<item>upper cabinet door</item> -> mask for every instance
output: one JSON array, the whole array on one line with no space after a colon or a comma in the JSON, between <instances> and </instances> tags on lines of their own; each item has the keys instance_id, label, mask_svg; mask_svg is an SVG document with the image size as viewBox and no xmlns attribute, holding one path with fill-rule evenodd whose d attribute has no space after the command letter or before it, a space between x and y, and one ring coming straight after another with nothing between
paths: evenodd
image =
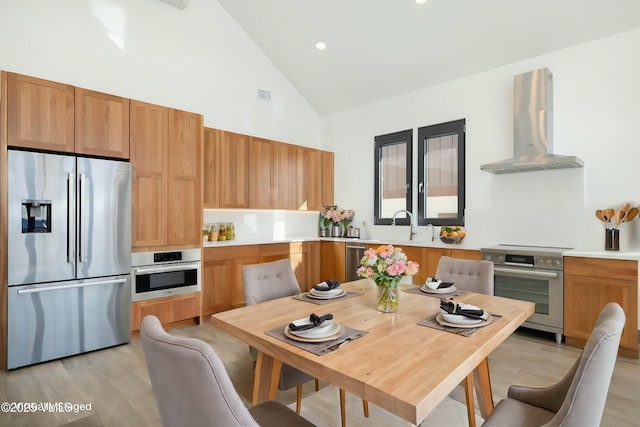
<instances>
[{"instance_id":1,"label":"upper cabinet door","mask_svg":"<svg viewBox=\"0 0 640 427\"><path fill-rule=\"evenodd\" d=\"M268 209L277 207L272 204L272 151L273 145L271 141L259 138L251 137L250 141L249 160L249 208Z\"/></svg>"},{"instance_id":2,"label":"upper cabinet door","mask_svg":"<svg viewBox=\"0 0 640 427\"><path fill-rule=\"evenodd\" d=\"M248 187L249 144L250 136L223 131L221 141L220 160L219 169L220 189L219 200L220 208L245 208L249 206L248 195Z\"/></svg>"},{"instance_id":3,"label":"upper cabinet door","mask_svg":"<svg viewBox=\"0 0 640 427\"><path fill-rule=\"evenodd\" d=\"M203 156L203 208L219 208L219 172L221 136L221 131L217 129L205 128L204 131Z\"/></svg>"},{"instance_id":4,"label":"upper cabinet door","mask_svg":"<svg viewBox=\"0 0 640 427\"><path fill-rule=\"evenodd\" d=\"M75 88L75 149L77 153L91 155L129 159L129 99L80 88Z\"/></svg>"},{"instance_id":5,"label":"upper cabinet door","mask_svg":"<svg viewBox=\"0 0 640 427\"><path fill-rule=\"evenodd\" d=\"M132 247L160 246L166 244L166 218L168 135L168 120L169 112L168 108L136 101L131 101L131 114L130 125L132 176Z\"/></svg>"},{"instance_id":6,"label":"upper cabinet door","mask_svg":"<svg viewBox=\"0 0 640 427\"><path fill-rule=\"evenodd\" d=\"M74 87L72 86L7 72L8 120L8 145L11 146L63 152L74 152Z\"/></svg>"},{"instance_id":7,"label":"upper cabinet door","mask_svg":"<svg viewBox=\"0 0 640 427\"><path fill-rule=\"evenodd\" d=\"M203 126L203 119L201 115L178 110L171 110L169 125L168 176L167 225L167 243L171 245L188 244L200 245L201 241L202 219L202 196L201 185L202 177L201 173Z\"/></svg>"},{"instance_id":8,"label":"upper cabinet door","mask_svg":"<svg viewBox=\"0 0 640 427\"><path fill-rule=\"evenodd\" d=\"M321 150L305 148L298 148L299 153L298 164L298 172L297 174L298 180L302 179L302 183L298 181L298 209L303 210L316 211L321 211L323 207L322 202L322 155ZM302 171L300 171L300 165L302 162ZM302 156L302 161L299 157Z\"/></svg>"},{"instance_id":9,"label":"upper cabinet door","mask_svg":"<svg viewBox=\"0 0 640 427\"><path fill-rule=\"evenodd\" d=\"M322 206L330 206L334 205L334 153L332 152L322 151L322 169L321 174L322 178L321 197Z\"/></svg>"},{"instance_id":10,"label":"upper cabinet door","mask_svg":"<svg viewBox=\"0 0 640 427\"><path fill-rule=\"evenodd\" d=\"M273 200L272 204L275 209L286 209L293 210L298 209L296 202L296 146L284 143L274 143L273 181Z\"/></svg>"}]
</instances>

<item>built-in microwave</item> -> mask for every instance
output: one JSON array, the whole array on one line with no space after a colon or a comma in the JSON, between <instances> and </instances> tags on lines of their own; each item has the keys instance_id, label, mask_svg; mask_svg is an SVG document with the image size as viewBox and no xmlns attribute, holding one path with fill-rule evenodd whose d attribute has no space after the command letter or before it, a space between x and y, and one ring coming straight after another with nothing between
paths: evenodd
<instances>
[{"instance_id":1,"label":"built-in microwave","mask_svg":"<svg viewBox=\"0 0 640 427\"><path fill-rule=\"evenodd\" d=\"M201 291L201 249L188 249L176 251L146 252L132 253L132 281L132 298L133 302Z\"/></svg>"}]
</instances>

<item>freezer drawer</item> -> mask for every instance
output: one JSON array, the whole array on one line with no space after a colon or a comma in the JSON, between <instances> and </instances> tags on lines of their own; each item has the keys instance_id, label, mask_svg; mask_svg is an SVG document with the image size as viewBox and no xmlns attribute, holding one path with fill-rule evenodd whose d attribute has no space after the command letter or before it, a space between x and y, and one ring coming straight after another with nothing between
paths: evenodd
<instances>
[{"instance_id":1,"label":"freezer drawer","mask_svg":"<svg viewBox=\"0 0 640 427\"><path fill-rule=\"evenodd\" d=\"M130 340L131 299L130 276L126 275L87 280L70 281L36 285L14 286L8 288L8 303L7 368L10 369L124 343Z\"/></svg>"}]
</instances>

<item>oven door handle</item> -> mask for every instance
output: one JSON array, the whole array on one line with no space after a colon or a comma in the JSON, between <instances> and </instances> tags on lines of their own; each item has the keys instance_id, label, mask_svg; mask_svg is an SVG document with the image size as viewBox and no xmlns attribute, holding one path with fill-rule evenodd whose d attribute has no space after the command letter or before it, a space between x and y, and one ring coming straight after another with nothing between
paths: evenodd
<instances>
[{"instance_id":1,"label":"oven door handle","mask_svg":"<svg viewBox=\"0 0 640 427\"><path fill-rule=\"evenodd\" d=\"M160 273L185 270L196 269L200 269L200 262L196 263L185 263L168 265L164 266L144 267L134 268L133 270L135 275L149 274Z\"/></svg>"},{"instance_id":2,"label":"oven door handle","mask_svg":"<svg viewBox=\"0 0 640 427\"><path fill-rule=\"evenodd\" d=\"M554 272L534 270L526 270L512 269L510 268L494 267L495 272L515 274L530 276L556 278L559 276L559 272Z\"/></svg>"}]
</instances>

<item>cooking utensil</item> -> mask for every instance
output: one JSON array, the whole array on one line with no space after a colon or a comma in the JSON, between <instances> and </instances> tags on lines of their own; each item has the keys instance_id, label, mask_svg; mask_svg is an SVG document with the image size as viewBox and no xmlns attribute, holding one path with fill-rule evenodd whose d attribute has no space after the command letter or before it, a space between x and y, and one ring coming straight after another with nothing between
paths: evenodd
<instances>
[{"instance_id":1,"label":"cooking utensil","mask_svg":"<svg viewBox=\"0 0 640 427\"><path fill-rule=\"evenodd\" d=\"M625 216L627 215L629 211L632 207L632 205L628 203L625 203L621 209L625 214Z\"/></svg>"},{"instance_id":2,"label":"cooking utensil","mask_svg":"<svg viewBox=\"0 0 640 427\"><path fill-rule=\"evenodd\" d=\"M599 209L595 211L595 216L600 220L603 222L607 222L606 221L603 215L603 211L600 209Z\"/></svg>"},{"instance_id":3,"label":"cooking utensil","mask_svg":"<svg viewBox=\"0 0 640 427\"><path fill-rule=\"evenodd\" d=\"M610 208L608 208L603 210L603 217L605 218L605 222L609 222L612 221L613 217L614 217L615 213L614 209Z\"/></svg>"},{"instance_id":4,"label":"cooking utensil","mask_svg":"<svg viewBox=\"0 0 640 427\"><path fill-rule=\"evenodd\" d=\"M620 210L615 213L613 221L615 224L616 229L623 221L625 216L625 212L622 210Z\"/></svg>"},{"instance_id":5,"label":"cooking utensil","mask_svg":"<svg viewBox=\"0 0 640 427\"><path fill-rule=\"evenodd\" d=\"M628 222L635 218L640 212L640 210L636 207L632 207L625 216L624 221L624 222Z\"/></svg>"}]
</instances>

